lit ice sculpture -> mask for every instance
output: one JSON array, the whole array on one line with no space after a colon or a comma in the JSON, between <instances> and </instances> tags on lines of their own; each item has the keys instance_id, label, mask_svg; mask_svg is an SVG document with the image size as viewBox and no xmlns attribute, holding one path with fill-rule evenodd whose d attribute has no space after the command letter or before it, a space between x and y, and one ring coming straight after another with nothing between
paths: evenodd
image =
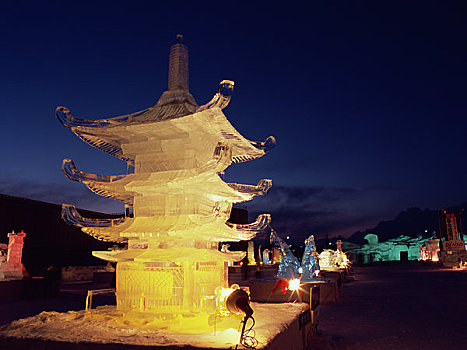
<instances>
[{"instance_id":1,"label":"lit ice sculpture","mask_svg":"<svg viewBox=\"0 0 467 350\"><path fill-rule=\"evenodd\" d=\"M337 270L339 269L337 265L335 251L330 249L324 249L319 255L319 263L322 270Z\"/></svg>"},{"instance_id":2,"label":"lit ice sculpture","mask_svg":"<svg viewBox=\"0 0 467 350\"><path fill-rule=\"evenodd\" d=\"M350 266L350 261L346 254L343 252L342 247L342 242L341 240L337 240L336 244L337 248L335 252L336 260L336 265L340 268L346 268Z\"/></svg>"},{"instance_id":3,"label":"lit ice sculpture","mask_svg":"<svg viewBox=\"0 0 467 350\"><path fill-rule=\"evenodd\" d=\"M318 279L318 275L320 270L318 255L315 244L314 237L315 236L311 235L305 240L305 248L304 253L302 259L302 270L301 281L312 281Z\"/></svg>"},{"instance_id":4,"label":"lit ice sculpture","mask_svg":"<svg viewBox=\"0 0 467 350\"><path fill-rule=\"evenodd\" d=\"M6 266L7 254L8 250L8 246L5 244L0 243L0 279L5 279L4 270Z\"/></svg>"},{"instance_id":5,"label":"lit ice sculpture","mask_svg":"<svg viewBox=\"0 0 467 350\"><path fill-rule=\"evenodd\" d=\"M255 265L256 263L254 252L254 243L253 241L249 241L248 243L247 254L248 261L248 265Z\"/></svg>"},{"instance_id":6,"label":"lit ice sculpture","mask_svg":"<svg viewBox=\"0 0 467 350\"><path fill-rule=\"evenodd\" d=\"M337 250L325 249L319 254L319 263L322 270L337 270L349 267L350 262L347 256L343 251L338 248Z\"/></svg>"},{"instance_id":7,"label":"lit ice sculpture","mask_svg":"<svg viewBox=\"0 0 467 350\"><path fill-rule=\"evenodd\" d=\"M290 246L283 240L273 231L272 231L270 235L270 243L278 246L280 250L281 256L281 260L278 269L277 277L280 279L295 279L299 278L300 271L300 264L295 256L290 250Z\"/></svg>"},{"instance_id":8,"label":"lit ice sculpture","mask_svg":"<svg viewBox=\"0 0 467 350\"><path fill-rule=\"evenodd\" d=\"M223 80L211 102L199 107L188 90L188 49L180 40L170 48L168 89L154 106L136 113L107 119L91 120L75 118L66 107L58 107L56 113L58 119L75 134L90 145L124 161L133 173L112 176L91 174L80 171L70 159L64 159L62 169L66 176L72 180L84 183L89 189L99 195L126 203L126 217L116 219L91 219L82 217L72 205L62 204L62 218L97 239L110 242L128 242L128 249L121 251L95 251L93 255L108 261L117 262L116 283L117 309L138 315L155 314L170 317L177 315L211 314L215 308L215 289L227 285L226 262L241 260L245 254L241 252L217 251L218 241L249 240L270 224L270 214L262 214L251 224L228 224L232 204L250 200L256 196L266 194L271 186L271 180L263 179L256 186L224 182L220 176L229 165L253 160L262 156L275 145L275 138L269 137L263 142L254 142L243 137L229 122L222 111L230 101L234 86L233 81Z\"/></svg>"},{"instance_id":9,"label":"lit ice sculpture","mask_svg":"<svg viewBox=\"0 0 467 350\"><path fill-rule=\"evenodd\" d=\"M24 244L24 238L27 235L22 231L16 234L13 230L11 233L8 233L9 241L8 245L8 249L6 257L2 251L0 258L0 278L11 278L18 279L22 278L26 276L26 271L22 263L22 252Z\"/></svg>"},{"instance_id":10,"label":"lit ice sculpture","mask_svg":"<svg viewBox=\"0 0 467 350\"><path fill-rule=\"evenodd\" d=\"M439 261L438 252L440 251L440 247L439 243L440 241L441 240L432 238L420 245L420 260L426 261L429 260L435 262Z\"/></svg>"}]
</instances>

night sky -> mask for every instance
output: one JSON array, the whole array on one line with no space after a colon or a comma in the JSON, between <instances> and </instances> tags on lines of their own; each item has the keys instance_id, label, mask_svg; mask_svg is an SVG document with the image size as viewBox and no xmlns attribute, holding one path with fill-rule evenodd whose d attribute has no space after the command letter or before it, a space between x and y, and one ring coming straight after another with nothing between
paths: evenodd
<instances>
[{"instance_id":1,"label":"night sky","mask_svg":"<svg viewBox=\"0 0 467 350\"><path fill-rule=\"evenodd\" d=\"M271 178L274 186L269 195L246 204L253 220L256 212L272 212L273 226L281 235L290 234L298 240L310 234L347 235L373 226L380 220L393 218L398 212L413 206L434 209L455 205L467 200L466 161L467 1L373 1L314 1L302 2L261 2L137 1L3 2L0 9L0 82L1 144L0 193L59 203L70 203L82 208L107 212L121 212L121 204L94 195L81 184L70 181L60 171L62 158L72 158L80 170L101 174L117 174L126 172L125 163L87 145L59 123L54 114L56 106L67 106L76 117L95 119L127 114L154 105L167 86L168 53L177 33L181 33L190 51L190 90L200 106L210 100L222 79L235 80L234 96L224 112L240 133L252 140L263 140L271 134L277 138L277 147L260 160L231 166L227 171L225 181L256 184L260 178Z\"/></svg>"}]
</instances>

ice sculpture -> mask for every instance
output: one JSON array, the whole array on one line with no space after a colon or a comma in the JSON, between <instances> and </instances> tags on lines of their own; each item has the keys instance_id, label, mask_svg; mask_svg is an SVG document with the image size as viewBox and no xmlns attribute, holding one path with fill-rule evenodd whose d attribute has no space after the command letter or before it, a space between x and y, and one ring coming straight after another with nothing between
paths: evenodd
<instances>
[{"instance_id":1,"label":"ice sculpture","mask_svg":"<svg viewBox=\"0 0 467 350\"><path fill-rule=\"evenodd\" d=\"M416 260L420 259L420 245L424 245L431 238L424 238L421 236L413 237L402 235L387 240L383 242L379 242L377 234L369 234L364 237L369 242L359 247L354 247L348 252L354 261L359 261L364 264L373 262L384 261ZM439 240L436 247L439 251ZM435 260L439 257L435 254Z\"/></svg>"},{"instance_id":2,"label":"ice sculpture","mask_svg":"<svg viewBox=\"0 0 467 350\"><path fill-rule=\"evenodd\" d=\"M5 279L4 270L6 266L6 265L8 250L8 246L5 244L0 243L0 279Z\"/></svg>"},{"instance_id":3,"label":"ice sculpture","mask_svg":"<svg viewBox=\"0 0 467 350\"><path fill-rule=\"evenodd\" d=\"M345 253L343 252L342 247L342 242L341 240L337 240L336 244L337 248L335 252L336 258L336 263L339 268L346 268L350 266L350 261Z\"/></svg>"},{"instance_id":4,"label":"ice sculpture","mask_svg":"<svg viewBox=\"0 0 467 350\"><path fill-rule=\"evenodd\" d=\"M283 240L272 230L270 236L270 243L278 246L280 250L281 256L281 260L278 269L277 277L280 279L295 279L299 277L299 273L300 265L297 258L295 256L290 250L290 246Z\"/></svg>"},{"instance_id":5,"label":"ice sculpture","mask_svg":"<svg viewBox=\"0 0 467 350\"><path fill-rule=\"evenodd\" d=\"M270 262L269 253L269 249L265 249L263 252L263 263L265 264L269 264Z\"/></svg>"},{"instance_id":6,"label":"ice sculpture","mask_svg":"<svg viewBox=\"0 0 467 350\"><path fill-rule=\"evenodd\" d=\"M261 157L275 145L275 138L269 137L263 142L250 141L241 135L229 122L222 111L230 101L234 86L232 81L222 80L217 92L209 103L199 107L189 91L188 80L188 49L182 42L182 36L177 36L178 42L170 48L168 88L154 106L132 114L107 119L89 120L74 117L68 108L58 107L56 113L58 119L81 139L90 145L124 161L132 173L112 176L90 174L79 170L71 160L64 159L62 169L69 179L83 183L96 194L124 202L128 210L125 218L93 219L82 217L73 205L63 204L62 215L64 220L99 240L128 243L128 249L121 251L95 251L93 255L108 261L117 262L116 283L117 309L127 313L154 314L163 316L212 314L215 307L215 289L227 285L226 262L242 260L244 252L217 251L218 241L248 240L269 226L270 214L261 214L252 224L232 224L227 222L233 203L243 202L267 193L272 181L264 178L256 186L224 182L219 175L231 164L249 161Z\"/></svg>"},{"instance_id":7,"label":"ice sculpture","mask_svg":"<svg viewBox=\"0 0 467 350\"><path fill-rule=\"evenodd\" d=\"M441 240L432 238L425 242L421 245L419 245L420 249L420 260L426 261L429 260L435 262L439 261L439 257L438 254L440 250L440 241Z\"/></svg>"},{"instance_id":8,"label":"ice sculpture","mask_svg":"<svg viewBox=\"0 0 467 350\"><path fill-rule=\"evenodd\" d=\"M248 244L247 254L248 262L249 265L255 265L256 263L254 251L254 243L253 241L249 241Z\"/></svg>"},{"instance_id":9,"label":"ice sculpture","mask_svg":"<svg viewBox=\"0 0 467 350\"><path fill-rule=\"evenodd\" d=\"M350 262L347 256L343 251L338 249L336 250L326 249L322 251L319 255L319 263L322 270L336 270L345 268L349 266Z\"/></svg>"},{"instance_id":10,"label":"ice sculpture","mask_svg":"<svg viewBox=\"0 0 467 350\"><path fill-rule=\"evenodd\" d=\"M280 249L278 247L274 246L272 249L273 253L273 257L272 262L275 263L279 264L281 260L281 256Z\"/></svg>"},{"instance_id":11,"label":"ice sculpture","mask_svg":"<svg viewBox=\"0 0 467 350\"><path fill-rule=\"evenodd\" d=\"M301 281L312 281L318 279L318 274L320 270L318 255L316 248L314 239L314 235L310 235L305 241L305 248L304 253L302 259L302 270Z\"/></svg>"},{"instance_id":12,"label":"ice sculpture","mask_svg":"<svg viewBox=\"0 0 467 350\"><path fill-rule=\"evenodd\" d=\"M11 233L8 233L9 241L7 254L2 253L0 257L0 278L22 278L26 276L26 271L22 263L22 252L24 244L24 238L27 235L22 231L16 234L13 230Z\"/></svg>"},{"instance_id":13,"label":"ice sculpture","mask_svg":"<svg viewBox=\"0 0 467 350\"><path fill-rule=\"evenodd\" d=\"M321 270L337 270L339 269L337 265L336 256L335 251L330 249L324 249L319 255L319 262Z\"/></svg>"}]
</instances>

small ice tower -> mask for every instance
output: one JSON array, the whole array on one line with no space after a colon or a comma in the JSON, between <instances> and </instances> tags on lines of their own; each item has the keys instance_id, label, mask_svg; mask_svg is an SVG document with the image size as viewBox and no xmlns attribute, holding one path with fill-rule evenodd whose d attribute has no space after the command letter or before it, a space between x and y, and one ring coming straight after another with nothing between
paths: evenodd
<instances>
[{"instance_id":1,"label":"small ice tower","mask_svg":"<svg viewBox=\"0 0 467 350\"><path fill-rule=\"evenodd\" d=\"M262 179L256 186L225 182L220 175L233 163L240 163L260 158L275 145L274 137L269 137L263 142L250 141L240 134L230 123L222 111L229 104L234 86L233 81L223 80L213 98L207 104L199 106L189 91L188 66L188 50L179 34L176 44L170 48L168 90L163 93L155 105L138 112L108 119L92 120L75 118L66 107L58 107L56 113L59 120L81 139L90 145L126 162L129 173L120 175L97 175L80 171L70 159L64 159L62 169L69 179L83 183L96 194L120 201L126 205L126 216L118 219L92 219L82 217L72 204L62 205L62 218L98 240L128 243L128 250L92 252L94 256L117 263L116 282L117 308L125 312L157 314L164 318L168 315L192 315L212 313L215 308L215 289L227 285L226 263L243 259L244 252L217 251L218 242L248 240L269 226L270 214L262 214L251 224L232 224L228 222L232 205L267 193L272 183L270 179Z\"/></svg>"},{"instance_id":2,"label":"small ice tower","mask_svg":"<svg viewBox=\"0 0 467 350\"><path fill-rule=\"evenodd\" d=\"M26 235L22 230L20 233L16 233L13 231L10 233L8 233L9 240L7 257L5 270L4 273L5 277L14 278L23 278L24 268L22 262L22 252L24 244L24 238Z\"/></svg>"}]
</instances>

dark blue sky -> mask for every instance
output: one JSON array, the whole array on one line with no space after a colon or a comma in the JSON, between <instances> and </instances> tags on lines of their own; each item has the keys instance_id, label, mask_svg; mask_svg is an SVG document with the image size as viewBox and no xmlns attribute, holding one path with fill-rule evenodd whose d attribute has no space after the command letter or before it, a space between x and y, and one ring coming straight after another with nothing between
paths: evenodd
<instances>
[{"instance_id":1,"label":"dark blue sky","mask_svg":"<svg viewBox=\"0 0 467 350\"><path fill-rule=\"evenodd\" d=\"M124 163L88 146L60 124L53 114L57 105L68 106L75 116L94 119L127 114L153 105L167 86L168 50L177 33L182 33L190 50L190 90L199 104L207 103L222 79L235 80L234 98L224 112L237 130L250 139L261 140L272 134L277 138L278 146L260 160L233 166L227 170L226 180L255 184L260 177L273 178L273 188L269 196L247 204L251 212L264 211L273 213L273 225L283 234L346 234L372 226L382 219L388 219L410 206L437 208L453 205L467 200L466 130L467 30L467 4L463 1L356 1L261 2L131 1L18 2L2 5L0 11L0 88L1 146L0 193L21 196L58 203L67 202L85 208L110 212L120 211L120 206L91 194L82 185L68 181L60 172L62 158L72 158L80 169L91 173L116 174L126 171Z\"/></svg>"}]
</instances>

